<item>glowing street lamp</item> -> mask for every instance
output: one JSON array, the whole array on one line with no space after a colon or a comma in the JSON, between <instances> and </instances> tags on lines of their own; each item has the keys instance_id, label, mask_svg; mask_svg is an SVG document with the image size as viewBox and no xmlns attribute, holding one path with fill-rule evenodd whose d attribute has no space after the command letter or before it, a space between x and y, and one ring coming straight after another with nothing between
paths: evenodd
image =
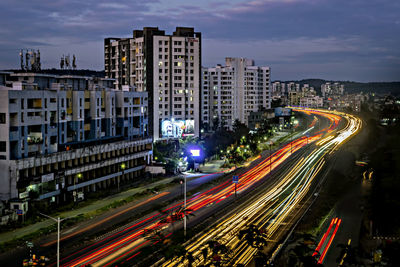
<instances>
[{"instance_id":1,"label":"glowing street lamp","mask_svg":"<svg viewBox=\"0 0 400 267\"><path fill-rule=\"evenodd\" d=\"M78 179L78 180L83 178L83 177L82 173L77 173L75 178L74 176L74 189L73 194L74 198L74 202L76 202L77 197L76 186L75 188L76 184L76 179Z\"/></svg>"},{"instance_id":2,"label":"glowing street lamp","mask_svg":"<svg viewBox=\"0 0 400 267\"><path fill-rule=\"evenodd\" d=\"M120 167L122 171L122 178L124 175L124 170L126 169L126 165L125 163L121 163L120 166ZM118 192L120 191L119 180L119 176L117 179L117 184Z\"/></svg>"}]
</instances>

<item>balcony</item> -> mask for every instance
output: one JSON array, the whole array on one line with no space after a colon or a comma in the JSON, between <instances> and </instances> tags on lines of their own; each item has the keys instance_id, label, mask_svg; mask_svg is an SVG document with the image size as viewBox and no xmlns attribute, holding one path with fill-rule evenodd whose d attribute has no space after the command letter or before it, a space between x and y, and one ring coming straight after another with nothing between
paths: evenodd
<instances>
[{"instance_id":1,"label":"balcony","mask_svg":"<svg viewBox=\"0 0 400 267\"><path fill-rule=\"evenodd\" d=\"M12 129L10 128L10 141L15 140L19 140L20 136L19 138L19 132L17 128L16 131L11 131Z\"/></svg>"},{"instance_id":2,"label":"balcony","mask_svg":"<svg viewBox=\"0 0 400 267\"><path fill-rule=\"evenodd\" d=\"M41 149L41 145L39 144L32 144L28 145L28 153L32 153L39 152Z\"/></svg>"}]
</instances>

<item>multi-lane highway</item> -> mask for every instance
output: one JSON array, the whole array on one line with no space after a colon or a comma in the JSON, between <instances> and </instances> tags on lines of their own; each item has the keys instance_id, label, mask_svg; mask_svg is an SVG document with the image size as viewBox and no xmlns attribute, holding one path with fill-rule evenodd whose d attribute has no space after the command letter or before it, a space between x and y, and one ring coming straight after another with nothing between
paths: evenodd
<instances>
[{"instance_id":1,"label":"multi-lane highway","mask_svg":"<svg viewBox=\"0 0 400 267\"><path fill-rule=\"evenodd\" d=\"M243 203L216 225L187 243L186 249L194 254L198 263L203 263L208 259L202 259L201 251L205 246L208 240L215 240L229 247L233 252L231 259L232 264L242 263L247 264L255 254L256 250L237 238L237 233L248 225L253 224L267 233L269 239L278 240L284 233L283 228L295 218L300 203L308 194L319 172L325 166L325 157L336 150L341 144L358 131L361 126L361 121L355 117L344 114L337 114L314 110L297 109L296 111L305 113L312 116L322 117L329 121L328 126L322 129L314 130L316 117L311 124L307 136L301 136L273 153L270 157L261 158L240 175L240 181L237 187L237 192L243 195L251 189L253 196ZM101 240L62 257L62 266L82 266L86 265L99 266L112 266L119 262L132 262L139 253L141 248L153 242L144 238L143 233L153 229L164 229L167 236L172 233L170 217L164 215L183 204L179 202L167 208L163 213L153 214ZM207 216L207 210L217 210L234 198L235 186L230 180L226 181L204 192L200 192L189 199L187 205L191 212L198 213L197 220L201 220L201 216ZM282 167L292 166L286 171L278 172L274 179L267 174ZM261 188L256 187L269 176L271 180ZM343 118L346 122L344 129L336 129ZM177 259L170 264L177 264L181 259Z\"/></svg>"},{"instance_id":2,"label":"multi-lane highway","mask_svg":"<svg viewBox=\"0 0 400 267\"><path fill-rule=\"evenodd\" d=\"M288 229L286 225L293 221L293 217L296 213L300 203L308 194L317 175L324 166L326 162L325 157L333 152L350 137L358 132L361 126L361 121L356 117L344 114L340 114L347 122L346 126L342 129L332 133L340 119L339 115L328 113L325 113L332 122L326 131L328 135L316 143L315 148L306 156L299 159L293 168L272 186L266 190L255 199L253 199L239 210L216 225L203 234L188 242L186 246L187 251L191 252L196 260L195 264L207 264L210 259L203 257L202 251L207 248L207 242L213 240L228 247L231 251L228 265L234 266L238 264L246 265L251 261L258 249L251 246L243 240L240 240L238 234L240 230L244 229L249 225L253 225L262 231L270 241L277 241ZM253 180L262 179L266 174L256 168L243 175L248 179ZM178 258L174 261L169 261L163 264L165 266L174 266L182 260ZM318 132L310 138L309 142L315 141L321 138L321 132ZM274 164L280 164L277 160L282 154L278 153L273 155L273 160ZM299 110L297 111L323 115L320 111ZM295 145L296 149L302 144L300 138ZM284 153L285 147L281 152Z\"/></svg>"}]
</instances>

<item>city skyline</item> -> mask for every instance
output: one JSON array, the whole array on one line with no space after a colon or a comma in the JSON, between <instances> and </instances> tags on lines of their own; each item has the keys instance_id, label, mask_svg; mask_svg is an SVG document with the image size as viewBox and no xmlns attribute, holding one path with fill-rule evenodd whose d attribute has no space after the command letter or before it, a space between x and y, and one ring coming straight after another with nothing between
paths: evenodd
<instances>
[{"instance_id":1,"label":"city skyline","mask_svg":"<svg viewBox=\"0 0 400 267\"><path fill-rule=\"evenodd\" d=\"M193 27L203 33L203 66L210 67L222 62L225 57L241 57L254 58L257 65L270 65L274 74L271 80L290 80L308 78L317 78L337 80L372 81L396 81L400 75L400 53L397 48L400 44L400 31L399 4L392 1L346 1L260 0L248 2L238 0L226 2L209 0L198 3L194 1L185 1L185 6L179 1L168 1L161 0L141 2L122 1L115 3L104 1L86 1L82 3L75 1L47 1L35 2L23 1L19 4L9 1L3 1L0 5L2 39L0 43L0 69L19 68L18 54L20 49L25 48L41 49L43 68L58 68L60 59L63 54L76 54L78 68L103 70L103 38L110 36L130 36L132 29L155 25L170 33L177 25Z\"/></svg>"}]
</instances>

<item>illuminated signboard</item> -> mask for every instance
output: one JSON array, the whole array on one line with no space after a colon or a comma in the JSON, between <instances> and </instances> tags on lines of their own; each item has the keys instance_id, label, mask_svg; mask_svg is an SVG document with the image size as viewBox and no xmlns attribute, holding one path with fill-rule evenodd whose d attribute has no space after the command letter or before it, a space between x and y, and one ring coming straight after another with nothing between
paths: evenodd
<instances>
[{"instance_id":1,"label":"illuminated signboard","mask_svg":"<svg viewBox=\"0 0 400 267\"><path fill-rule=\"evenodd\" d=\"M191 153L193 157L199 157L200 155L200 150L198 149L193 149L189 151L191 152L189 153Z\"/></svg>"},{"instance_id":2,"label":"illuminated signboard","mask_svg":"<svg viewBox=\"0 0 400 267\"><path fill-rule=\"evenodd\" d=\"M162 137L180 138L184 135L187 135L194 134L194 120L165 120L161 122L161 133Z\"/></svg>"}]
</instances>

